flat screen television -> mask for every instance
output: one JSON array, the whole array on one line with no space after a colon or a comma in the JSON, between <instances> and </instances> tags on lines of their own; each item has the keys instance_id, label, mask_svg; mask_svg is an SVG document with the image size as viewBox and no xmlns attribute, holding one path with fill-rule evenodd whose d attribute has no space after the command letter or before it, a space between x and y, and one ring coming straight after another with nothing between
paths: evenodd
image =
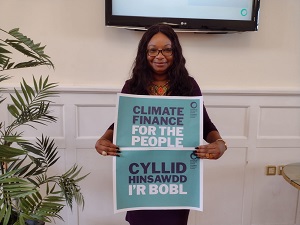
<instances>
[{"instance_id":1,"label":"flat screen television","mask_svg":"<svg viewBox=\"0 0 300 225\"><path fill-rule=\"evenodd\" d=\"M150 26L157 23L165 23L171 25L176 31L181 32L219 33L243 32L248 31L258 31L258 26L259 6L260 0L105 0L105 25L136 30L145 30Z\"/></svg>"}]
</instances>

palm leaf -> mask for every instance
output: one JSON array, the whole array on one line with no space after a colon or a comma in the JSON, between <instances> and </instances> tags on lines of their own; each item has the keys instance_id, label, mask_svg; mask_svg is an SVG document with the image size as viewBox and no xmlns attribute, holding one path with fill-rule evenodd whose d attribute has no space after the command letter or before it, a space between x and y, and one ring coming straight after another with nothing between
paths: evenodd
<instances>
[{"instance_id":1,"label":"palm leaf","mask_svg":"<svg viewBox=\"0 0 300 225\"><path fill-rule=\"evenodd\" d=\"M1 69L0 70L0 71L7 66L8 63L10 59L10 57L6 55L8 54L12 54L11 53L10 51L6 49L8 45L0 43L0 68L3 68Z\"/></svg>"},{"instance_id":2,"label":"palm leaf","mask_svg":"<svg viewBox=\"0 0 300 225\"><path fill-rule=\"evenodd\" d=\"M17 135L13 135L9 136L10 135L6 135L1 137L5 142L10 143L14 143L12 142L17 143L25 143L26 141L26 140L21 138L21 137Z\"/></svg>"},{"instance_id":3,"label":"palm leaf","mask_svg":"<svg viewBox=\"0 0 300 225\"><path fill-rule=\"evenodd\" d=\"M42 134L42 139L37 139L36 147L42 150L44 154L44 161L47 165L48 168L57 162L57 160L61 157L57 157L58 152L53 139L50 141L49 137L44 137Z\"/></svg>"},{"instance_id":4,"label":"palm leaf","mask_svg":"<svg viewBox=\"0 0 300 225\"><path fill-rule=\"evenodd\" d=\"M0 75L0 82L10 79L11 77L7 75Z\"/></svg>"},{"instance_id":5,"label":"palm leaf","mask_svg":"<svg viewBox=\"0 0 300 225\"><path fill-rule=\"evenodd\" d=\"M50 217L55 217L61 219L63 218L59 215L59 213L65 205L61 203L65 201L62 197L55 195L57 194L54 190L54 188L49 188L49 186L47 183L47 191L45 196L44 197L38 192L33 193L29 195L24 198L20 199L20 210L21 208L23 214L26 215L32 215L33 218L37 220L43 220L41 221L51 222Z\"/></svg>"},{"instance_id":6,"label":"palm leaf","mask_svg":"<svg viewBox=\"0 0 300 225\"><path fill-rule=\"evenodd\" d=\"M5 213L6 215L6 206L5 199L4 198L0 198L0 206L2 206L0 212L0 221L2 221L2 218L3 220Z\"/></svg>"},{"instance_id":7,"label":"palm leaf","mask_svg":"<svg viewBox=\"0 0 300 225\"><path fill-rule=\"evenodd\" d=\"M63 208L65 204L69 205L72 209L73 200L84 207L84 200L78 183L88 175L80 176L81 169L76 165L62 175L51 176L47 177L47 172L48 168L56 163L59 158L57 148L52 140L48 137L43 135L33 143L21 138L22 132L15 131L20 125L27 125L33 127L36 123L45 125L47 122L56 122L56 117L51 115L50 106L52 103L51 98L57 96L58 92L52 90L58 85L55 83L50 83L48 77L44 78L42 76L38 79L33 78L33 85L29 85L23 78L20 90L14 89L14 92L10 96L12 103L6 107L14 119L12 123L7 125L3 122L0 122L0 165L2 174L0 176L0 225L25 225L25 221L29 219L50 222L52 218L64 219L58 214ZM9 37L5 40L0 40L0 71L29 67L34 67L42 65L47 65L54 68L49 56L46 55L44 51L45 47L38 43L34 43L31 39L19 32L18 28L12 30L7 32L0 28L0 32L6 33ZM29 58L18 62L13 59L11 50L15 50ZM4 75L0 75L0 82L11 78ZM0 103L6 100L0 95ZM0 92L5 89L0 87Z\"/></svg>"},{"instance_id":8,"label":"palm leaf","mask_svg":"<svg viewBox=\"0 0 300 225\"><path fill-rule=\"evenodd\" d=\"M5 224L11 224L10 218L13 212L12 205L9 199L15 199L15 200L23 198L27 196L28 195L34 194L36 191L33 186L30 182L24 179L22 179L16 176L18 172L18 170L14 170L16 171L11 171L1 175L0 178L0 182L1 190L0 188L1 202L0 223L4 225ZM21 223L17 220L17 224Z\"/></svg>"},{"instance_id":9,"label":"palm leaf","mask_svg":"<svg viewBox=\"0 0 300 225\"><path fill-rule=\"evenodd\" d=\"M20 169L24 161L25 161L27 157L22 158L24 159L19 160L19 159L14 161L11 163L10 164L7 169L6 171L9 172L9 171L18 170Z\"/></svg>"},{"instance_id":10,"label":"palm leaf","mask_svg":"<svg viewBox=\"0 0 300 225\"><path fill-rule=\"evenodd\" d=\"M11 78L12 77L5 75L1 75L0 73L0 82L2 82ZM1 94L0 97L0 104L7 98L3 98ZM5 90L5 88L1 88L0 86L0 92L4 90ZM0 55L0 68L1 66L1 53Z\"/></svg>"},{"instance_id":11,"label":"palm leaf","mask_svg":"<svg viewBox=\"0 0 300 225\"><path fill-rule=\"evenodd\" d=\"M28 37L19 32L19 28L15 28L7 32L1 29L0 30L5 33L11 36L14 39L6 39L2 45L0 47L2 46L2 50L0 48L0 53L3 52L3 56L1 57L0 58L0 64L2 68L2 70L8 69L12 69L28 67L34 67L42 65L48 65L54 68L54 66L50 59L50 57L44 53L45 46L41 46L41 43L35 43ZM13 62L8 65L7 61L8 61L7 57L8 58L5 54L9 54L10 51L6 50L7 46L9 46L13 48L31 59L25 62L17 63Z\"/></svg>"},{"instance_id":12,"label":"palm leaf","mask_svg":"<svg viewBox=\"0 0 300 225\"><path fill-rule=\"evenodd\" d=\"M27 178L31 176L35 176L46 172L50 166L51 166L60 158L56 156L58 155L57 147L54 146L54 140L50 141L49 137L44 137L43 134L41 139L37 138L37 140L35 144L30 143L26 142L21 142L19 143L22 148L28 153L28 156L31 160L31 162L23 166L22 165L25 160L25 158L18 163L18 164L13 165L13 167L8 169L19 169L18 175Z\"/></svg>"},{"instance_id":13,"label":"palm leaf","mask_svg":"<svg viewBox=\"0 0 300 225\"><path fill-rule=\"evenodd\" d=\"M20 178L14 175L19 171L17 169L16 171L12 171L7 173L0 176L0 182L1 188L0 192L3 196L7 196L11 198L17 198L24 197L29 194L36 192L36 191L33 187L32 183L28 181L25 179Z\"/></svg>"},{"instance_id":14,"label":"palm leaf","mask_svg":"<svg viewBox=\"0 0 300 225\"><path fill-rule=\"evenodd\" d=\"M14 89L15 96L11 95L11 98L14 104L7 107L12 116L17 119L11 124L10 129L12 130L16 127L24 124L29 125L33 127L32 123L39 123L44 125L47 122L55 122L56 118L50 115L49 107L51 102L48 98L57 96L57 92L51 90L58 85L57 84L48 82L48 76L44 80L41 76L38 82L33 76L34 89L29 86L24 79L21 85L21 91Z\"/></svg>"},{"instance_id":15,"label":"palm leaf","mask_svg":"<svg viewBox=\"0 0 300 225\"><path fill-rule=\"evenodd\" d=\"M36 146L32 143L21 143L22 148L26 150L28 152L30 152L38 156L43 157L43 151L42 153L41 149L34 147Z\"/></svg>"},{"instance_id":16,"label":"palm leaf","mask_svg":"<svg viewBox=\"0 0 300 225\"><path fill-rule=\"evenodd\" d=\"M10 113L13 117L18 118L20 114L19 115L19 111L15 105L8 105L7 108Z\"/></svg>"},{"instance_id":17,"label":"palm leaf","mask_svg":"<svg viewBox=\"0 0 300 225\"><path fill-rule=\"evenodd\" d=\"M0 161L5 162L10 162L14 157L23 155L27 152L26 151L5 145L0 145Z\"/></svg>"},{"instance_id":18,"label":"palm leaf","mask_svg":"<svg viewBox=\"0 0 300 225\"><path fill-rule=\"evenodd\" d=\"M1 99L2 97L0 94L0 105L5 99L6 98ZM1 91L1 90L0 89L0 91Z\"/></svg>"},{"instance_id":19,"label":"palm leaf","mask_svg":"<svg viewBox=\"0 0 300 225\"><path fill-rule=\"evenodd\" d=\"M61 176L59 183L67 204L70 208L72 211L73 199L74 199L78 205L82 205L83 209L84 207L84 199L79 186L78 185L78 181L79 181L89 175L90 174L87 174L81 177L77 178L78 175L81 170L81 167L79 170L77 165L74 165L74 166Z\"/></svg>"},{"instance_id":20,"label":"palm leaf","mask_svg":"<svg viewBox=\"0 0 300 225\"><path fill-rule=\"evenodd\" d=\"M11 205L6 205L6 204L4 205L8 208L6 208L6 213L3 220L3 225L7 225L10 219L11 213L12 210Z\"/></svg>"},{"instance_id":21,"label":"palm leaf","mask_svg":"<svg viewBox=\"0 0 300 225\"><path fill-rule=\"evenodd\" d=\"M22 143L22 148L36 156L31 157L29 154L29 156L35 164L36 166L30 170L26 176L33 175L37 175L47 171L49 167L51 167L60 157L57 156L58 153L57 148L55 145L54 140L50 140L50 138L46 136L42 135L42 139L38 138L35 144L26 143ZM38 156L40 157L35 157Z\"/></svg>"},{"instance_id":22,"label":"palm leaf","mask_svg":"<svg viewBox=\"0 0 300 225\"><path fill-rule=\"evenodd\" d=\"M0 53L3 54L9 54L7 53L11 54L11 52L3 47L7 47L7 45L3 43L0 43Z\"/></svg>"},{"instance_id":23,"label":"palm leaf","mask_svg":"<svg viewBox=\"0 0 300 225\"><path fill-rule=\"evenodd\" d=\"M23 102L22 98L19 93L15 88L14 91L15 89L15 93L17 97L16 99L13 95L10 94L10 96L12 100L13 101L15 106L17 107L19 111L21 111L25 109L26 108L21 106L24 106L24 102Z\"/></svg>"}]
</instances>

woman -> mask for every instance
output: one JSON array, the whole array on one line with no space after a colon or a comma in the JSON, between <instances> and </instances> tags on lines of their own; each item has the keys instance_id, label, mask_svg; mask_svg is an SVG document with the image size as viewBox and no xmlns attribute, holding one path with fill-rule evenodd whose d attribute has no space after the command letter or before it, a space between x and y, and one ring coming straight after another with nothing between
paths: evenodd
<instances>
[{"instance_id":1,"label":"woman","mask_svg":"<svg viewBox=\"0 0 300 225\"><path fill-rule=\"evenodd\" d=\"M201 91L197 83L189 74L185 66L186 61L182 53L182 49L177 35L171 27L167 25L156 24L150 27L143 35L139 43L137 54L132 71L131 79L127 80L122 90L122 93L143 95L157 95L180 96L202 96ZM127 212L126 219L131 225L186 225L188 220L189 210L184 209L182 210L139 210ZM203 137L210 144L195 147L195 154L200 158L217 159L221 157L227 148L225 142L221 137L218 131L210 119L204 106L203 115L203 122L204 132ZM105 156L119 156L120 152L118 147L112 143L114 126L112 124L101 138L97 141L95 147L98 153Z\"/></svg>"}]
</instances>

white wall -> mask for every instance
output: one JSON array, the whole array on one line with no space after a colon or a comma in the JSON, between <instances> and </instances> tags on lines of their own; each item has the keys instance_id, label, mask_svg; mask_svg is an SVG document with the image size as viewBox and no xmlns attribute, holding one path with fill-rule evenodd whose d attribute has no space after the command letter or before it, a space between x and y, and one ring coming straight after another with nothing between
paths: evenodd
<instances>
[{"instance_id":1,"label":"white wall","mask_svg":"<svg viewBox=\"0 0 300 225\"><path fill-rule=\"evenodd\" d=\"M204 160L204 195L203 212L192 211L189 220L189 225L300 225L300 200L299 191L291 185L280 175L266 176L265 171L267 165L272 165L276 167L300 161L300 93L253 93L215 92L213 93L205 93L206 106L209 114L228 143L228 149L220 160ZM115 114L116 92L73 89L61 89L60 97L56 99L51 109L58 118L57 123L47 127L40 127L36 130L26 127L25 136L30 139L39 136L41 131L55 139L58 146L61 158L52 170L54 173L63 171L74 163L83 166L83 174L90 172L91 173L85 180L80 183L86 202L84 211L76 209L72 213L65 209L62 215L66 222L57 220L55 225L129 225L124 219L125 213L113 214L113 197L112 157L102 157L94 150L94 145L99 136L110 124L114 119ZM11 101L0 105L0 117L8 121L12 119L4 108ZM4 93L4 97L8 97L8 93Z\"/></svg>"},{"instance_id":2,"label":"white wall","mask_svg":"<svg viewBox=\"0 0 300 225\"><path fill-rule=\"evenodd\" d=\"M104 0L98 0L28 0L24 1L18 0L0 0L0 27L8 30L17 27L37 42L47 45L46 52L51 56L56 68L54 72L47 69L37 69L37 74L43 72L51 75L53 81L59 82L61 86L75 86L113 88L120 88L128 76L136 51L137 45L142 33L114 28L108 28L104 26ZM300 28L299 24L300 18L300 0L262 0L261 4L259 32L218 35L192 34L179 34L183 47L189 71L197 80L203 90L234 89L263 90L267 89L286 90L299 90L300 84ZM6 83L9 86L19 83L19 79L17 78ZM31 77L31 70L27 76Z\"/></svg>"}]
</instances>

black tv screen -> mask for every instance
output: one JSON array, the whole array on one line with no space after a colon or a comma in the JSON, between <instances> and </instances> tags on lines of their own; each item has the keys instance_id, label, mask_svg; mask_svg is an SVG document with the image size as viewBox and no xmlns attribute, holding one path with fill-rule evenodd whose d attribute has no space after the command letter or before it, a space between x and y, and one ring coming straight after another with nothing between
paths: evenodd
<instances>
[{"instance_id":1,"label":"black tv screen","mask_svg":"<svg viewBox=\"0 0 300 225\"><path fill-rule=\"evenodd\" d=\"M105 0L105 25L109 26L139 30L145 30L150 26L157 23L165 23L170 25L176 30L186 32L222 33L252 31L258 31L259 0Z\"/></svg>"}]
</instances>

